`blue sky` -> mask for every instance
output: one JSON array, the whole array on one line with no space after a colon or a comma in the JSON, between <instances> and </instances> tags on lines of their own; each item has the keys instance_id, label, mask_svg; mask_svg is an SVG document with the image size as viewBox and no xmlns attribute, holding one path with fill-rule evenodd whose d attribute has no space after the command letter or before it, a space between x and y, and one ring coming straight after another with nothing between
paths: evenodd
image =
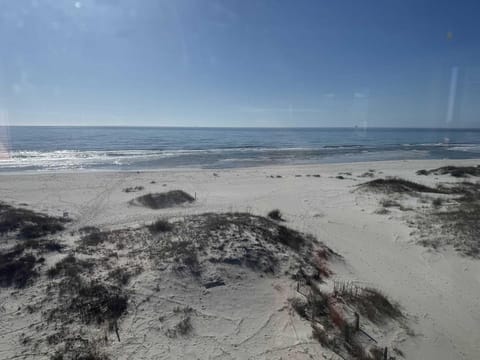
<instances>
[{"instance_id":1,"label":"blue sky","mask_svg":"<svg viewBox=\"0 0 480 360\"><path fill-rule=\"evenodd\" d=\"M132 0L0 0L0 124L175 126L362 126L480 127L480 1L406 0L329 0L270 1Z\"/></svg>"}]
</instances>

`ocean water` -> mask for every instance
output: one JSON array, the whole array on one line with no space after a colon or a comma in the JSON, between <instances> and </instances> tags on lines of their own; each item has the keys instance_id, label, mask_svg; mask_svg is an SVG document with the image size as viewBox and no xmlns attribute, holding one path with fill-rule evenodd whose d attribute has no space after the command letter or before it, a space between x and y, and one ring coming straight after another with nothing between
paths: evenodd
<instances>
[{"instance_id":1,"label":"ocean water","mask_svg":"<svg viewBox=\"0 0 480 360\"><path fill-rule=\"evenodd\" d=\"M320 128L283 128L279 129L237 128L156 128L134 127L2 127L0 131L0 172L16 171L83 170L136 170L186 167L209 168L225 168L283 164L332 163L367 161L409 159L455 159L480 158L480 130L440 129Z\"/></svg>"}]
</instances>

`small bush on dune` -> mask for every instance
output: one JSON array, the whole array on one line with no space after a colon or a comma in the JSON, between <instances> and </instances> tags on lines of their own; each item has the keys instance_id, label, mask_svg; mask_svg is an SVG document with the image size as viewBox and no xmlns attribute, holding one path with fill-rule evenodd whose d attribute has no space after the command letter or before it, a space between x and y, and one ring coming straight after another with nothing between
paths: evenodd
<instances>
[{"instance_id":1,"label":"small bush on dune","mask_svg":"<svg viewBox=\"0 0 480 360\"><path fill-rule=\"evenodd\" d=\"M41 252L61 252L65 246L53 240L49 240L29 239L17 244L17 248L28 249L33 249L37 250Z\"/></svg>"},{"instance_id":2,"label":"small bush on dune","mask_svg":"<svg viewBox=\"0 0 480 360\"><path fill-rule=\"evenodd\" d=\"M37 275L37 273L34 268L38 260L32 255L28 255L18 256L23 253L23 249L17 249L0 254L0 286L5 287L14 286L18 288L22 288L26 286L33 277Z\"/></svg>"},{"instance_id":3,"label":"small bush on dune","mask_svg":"<svg viewBox=\"0 0 480 360\"><path fill-rule=\"evenodd\" d=\"M398 202L394 200L387 199L382 199L379 204L385 208L394 207L401 207L401 204Z\"/></svg>"},{"instance_id":4,"label":"small bush on dune","mask_svg":"<svg viewBox=\"0 0 480 360\"><path fill-rule=\"evenodd\" d=\"M80 337L81 341L78 343L79 338L71 339L67 339L65 344L61 350L57 350L50 358L50 360L107 360L111 359L101 350L100 344L84 339Z\"/></svg>"},{"instance_id":5,"label":"small bush on dune","mask_svg":"<svg viewBox=\"0 0 480 360\"><path fill-rule=\"evenodd\" d=\"M131 273L123 268L117 268L109 272L108 277L109 279L113 280L119 285L127 285L132 275Z\"/></svg>"},{"instance_id":6,"label":"small bush on dune","mask_svg":"<svg viewBox=\"0 0 480 360\"><path fill-rule=\"evenodd\" d=\"M286 221L283 218L282 214L279 209L274 209L268 213L268 217L274 220L279 221Z\"/></svg>"},{"instance_id":7,"label":"small bush on dune","mask_svg":"<svg viewBox=\"0 0 480 360\"><path fill-rule=\"evenodd\" d=\"M179 336L177 335L185 336L189 334L193 329L193 328L190 315L186 315L183 319L178 322L172 329L168 329L166 333L167 336L173 338Z\"/></svg>"},{"instance_id":8,"label":"small bush on dune","mask_svg":"<svg viewBox=\"0 0 480 360\"><path fill-rule=\"evenodd\" d=\"M68 255L52 267L47 271L47 275L52 278L62 276L74 277L87 270L91 270L95 264L90 261L77 259L74 255Z\"/></svg>"},{"instance_id":9,"label":"small bush on dune","mask_svg":"<svg viewBox=\"0 0 480 360\"><path fill-rule=\"evenodd\" d=\"M364 288L358 295L346 294L344 296L357 307L359 312L373 322L381 322L386 318L394 319L403 316L398 305L390 301L386 296L376 289L370 288Z\"/></svg>"},{"instance_id":10,"label":"small bush on dune","mask_svg":"<svg viewBox=\"0 0 480 360\"><path fill-rule=\"evenodd\" d=\"M173 229L173 225L168 222L167 220L159 219L153 223L148 226L148 230L149 229L151 233L156 234L170 231Z\"/></svg>"},{"instance_id":11,"label":"small bush on dune","mask_svg":"<svg viewBox=\"0 0 480 360\"><path fill-rule=\"evenodd\" d=\"M191 323L191 319L190 316L187 316L179 322L176 326L175 329L177 333L181 335L185 335L189 333L193 328Z\"/></svg>"},{"instance_id":12,"label":"small bush on dune","mask_svg":"<svg viewBox=\"0 0 480 360\"><path fill-rule=\"evenodd\" d=\"M60 231L64 230L64 224L60 223L55 220L46 220L42 222L35 223L22 226L19 232L19 236L22 238L30 239L42 237L49 234L54 234Z\"/></svg>"},{"instance_id":13,"label":"small bush on dune","mask_svg":"<svg viewBox=\"0 0 480 360\"><path fill-rule=\"evenodd\" d=\"M109 233L107 232L97 231L93 231L85 235L80 239L80 243L82 246L91 247L95 247L107 241Z\"/></svg>"},{"instance_id":14,"label":"small bush on dune","mask_svg":"<svg viewBox=\"0 0 480 360\"><path fill-rule=\"evenodd\" d=\"M440 198L436 198L432 201L432 205L436 208L440 207L442 205L443 201L444 200Z\"/></svg>"},{"instance_id":15,"label":"small bush on dune","mask_svg":"<svg viewBox=\"0 0 480 360\"><path fill-rule=\"evenodd\" d=\"M181 307L182 306L177 306L173 309L173 313L178 314L182 313L184 314L188 314L194 312L194 310L193 308L189 306L185 306Z\"/></svg>"},{"instance_id":16,"label":"small bush on dune","mask_svg":"<svg viewBox=\"0 0 480 360\"><path fill-rule=\"evenodd\" d=\"M122 314L126 312L128 305L128 297L122 293L119 288L105 285L97 281L90 281L92 282L82 284L78 289L74 298L72 299L68 308L69 310L79 314L82 321L87 324L94 323L100 324L106 322L113 322L120 318Z\"/></svg>"},{"instance_id":17,"label":"small bush on dune","mask_svg":"<svg viewBox=\"0 0 480 360\"><path fill-rule=\"evenodd\" d=\"M279 226L277 235L275 238L275 240L297 251L305 244L305 240L303 236L299 233L284 226Z\"/></svg>"},{"instance_id":18,"label":"small bush on dune","mask_svg":"<svg viewBox=\"0 0 480 360\"><path fill-rule=\"evenodd\" d=\"M294 298L289 299L289 301L292 307L296 312L299 316L305 319L309 319L306 312L308 304L307 301L302 298L298 297L296 297Z\"/></svg>"},{"instance_id":19,"label":"small bush on dune","mask_svg":"<svg viewBox=\"0 0 480 360\"><path fill-rule=\"evenodd\" d=\"M3 234L14 231L18 231L18 237L29 239L41 237L49 234L53 234L64 229L64 224L67 220L66 219L49 216L45 214L39 213L27 209L17 208L0 202L0 234Z\"/></svg>"},{"instance_id":20,"label":"small bush on dune","mask_svg":"<svg viewBox=\"0 0 480 360\"><path fill-rule=\"evenodd\" d=\"M175 261L175 267L176 271L180 272L186 269L194 276L199 276L201 272L200 265L195 245L191 241L184 240L180 241L167 241L157 254L161 259L169 259Z\"/></svg>"},{"instance_id":21,"label":"small bush on dune","mask_svg":"<svg viewBox=\"0 0 480 360\"><path fill-rule=\"evenodd\" d=\"M144 190L144 187L142 186L137 186L133 187L128 187L123 189L122 191L128 193L132 192L136 192Z\"/></svg>"},{"instance_id":22,"label":"small bush on dune","mask_svg":"<svg viewBox=\"0 0 480 360\"><path fill-rule=\"evenodd\" d=\"M77 230L81 233L86 234L94 232L100 232L100 229L94 226L85 226Z\"/></svg>"}]
</instances>

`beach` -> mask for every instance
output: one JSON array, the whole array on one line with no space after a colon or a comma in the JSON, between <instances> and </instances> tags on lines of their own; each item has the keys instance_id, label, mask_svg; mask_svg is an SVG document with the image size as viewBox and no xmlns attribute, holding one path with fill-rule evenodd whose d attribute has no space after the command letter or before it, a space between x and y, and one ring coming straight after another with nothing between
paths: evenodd
<instances>
[{"instance_id":1,"label":"beach","mask_svg":"<svg viewBox=\"0 0 480 360\"><path fill-rule=\"evenodd\" d=\"M479 160L405 160L333 164L273 166L227 169L168 169L156 171L108 171L16 173L0 175L2 202L55 216L71 218L60 240L69 246L73 244L71 233L86 227L114 230L129 227L135 228L152 223L159 218L178 219L205 213L246 213L263 216L273 209L279 209L283 215L284 224L294 230L312 235L344 259L331 267L335 280L375 287L399 304L405 316L405 327L387 326L375 334L376 340L386 346L398 348L406 359L475 359L480 357L480 260L460 254L449 247L433 248L419 244L415 227L408 220L422 209L417 198L402 200L414 210L393 210L388 213L378 213L379 201L389 195L360 191L358 185L375 178L398 177L430 186L462 181L447 174L423 176L415 173L421 169L432 169L447 165L466 166L479 164ZM146 272L130 285L129 291L143 294L149 301L135 304L136 311L130 310L119 324L122 341L110 341L104 349L115 359L199 358L264 359L308 359L335 358L334 354L312 339L310 325L288 310L288 298L295 294L295 283L281 275L254 277L248 272L243 272L241 281L233 278L224 286L202 291L188 282L160 280L156 283L167 287L159 296L145 286L152 275ZM30 314L16 309L33 302L45 288L39 285L20 290L0 289L0 357L6 359L27 358L36 351L21 342L22 334L32 339L48 336L50 330L36 332L35 325L43 321L41 310ZM162 335L153 319L158 319L161 306L166 304L189 305L200 315L194 319L194 333L186 339L172 339ZM140 195L165 192L182 189L196 200L188 204L160 209L152 209L131 204L131 200ZM46 267L54 265L64 254L46 257ZM48 359L51 353L39 351L33 358ZM144 258L131 257L128 264L145 262ZM49 283L45 275L39 275L42 282Z\"/></svg>"}]
</instances>

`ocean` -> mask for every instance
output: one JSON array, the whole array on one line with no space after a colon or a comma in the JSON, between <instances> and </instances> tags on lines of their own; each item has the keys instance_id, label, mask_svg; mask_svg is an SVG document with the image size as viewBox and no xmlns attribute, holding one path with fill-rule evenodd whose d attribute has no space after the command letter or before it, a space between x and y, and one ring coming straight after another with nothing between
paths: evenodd
<instances>
[{"instance_id":1,"label":"ocean","mask_svg":"<svg viewBox=\"0 0 480 360\"><path fill-rule=\"evenodd\" d=\"M401 129L367 128L193 128L128 127L2 127L0 131L0 172L36 171L119 170L135 170L177 168L229 168L281 164L340 163L349 162L408 159L457 159L480 158L480 129Z\"/></svg>"}]
</instances>

